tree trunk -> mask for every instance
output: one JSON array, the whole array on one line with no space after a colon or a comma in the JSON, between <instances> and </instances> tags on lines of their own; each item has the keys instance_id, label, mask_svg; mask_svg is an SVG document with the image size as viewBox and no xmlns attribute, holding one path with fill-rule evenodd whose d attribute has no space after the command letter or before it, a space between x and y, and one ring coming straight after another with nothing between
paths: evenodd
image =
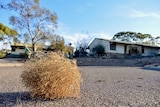
<instances>
[{"instance_id":1,"label":"tree trunk","mask_svg":"<svg viewBox=\"0 0 160 107\"><path fill-rule=\"evenodd\" d=\"M32 43L32 51L35 52L36 51L35 48L35 43Z\"/></svg>"}]
</instances>

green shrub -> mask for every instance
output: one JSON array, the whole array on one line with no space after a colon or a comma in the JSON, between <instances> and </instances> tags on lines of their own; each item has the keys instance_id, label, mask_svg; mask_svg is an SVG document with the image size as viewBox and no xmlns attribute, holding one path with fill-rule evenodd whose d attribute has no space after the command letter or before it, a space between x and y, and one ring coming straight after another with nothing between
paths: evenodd
<instances>
[{"instance_id":1,"label":"green shrub","mask_svg":"<svg viewBox=\"0 0 160 107\"><path fill-rule=\"evenodd\" d=\"M0 52L0 58L4 58L6 55L7 54L1 51Z\"/></svg>"},{"instance_id":2,"label":"green shrub","mask_svg":"<svg viewBox=\"0 0 160 107\"><path fill-rule=\"evenodd\" d=\"M25 86L29 88L31 92L31 96L34 97L38 97L48 99L62 98L69 97L79 97L80 91L80 86L81 76L78 68L75 61L72 61L68 59L66 59L55 53L49 53L51 54L47 54L45 57L38 59L32 59L26 62L25 65L25 69L22 73L21 78L22 76L22 81L25 85Z\"/></svg>"},{"instance_id":3,"label":"green shrub","mask_svg":"<svg viewBox=\"0 0 160 107\"><path fill-rule=\"evenodd\" d=\"M100 55L104 55L105 53L105 49L103 45L96 45L93 49L92 51L96 54Z\"/></svg>"}]
</instances>

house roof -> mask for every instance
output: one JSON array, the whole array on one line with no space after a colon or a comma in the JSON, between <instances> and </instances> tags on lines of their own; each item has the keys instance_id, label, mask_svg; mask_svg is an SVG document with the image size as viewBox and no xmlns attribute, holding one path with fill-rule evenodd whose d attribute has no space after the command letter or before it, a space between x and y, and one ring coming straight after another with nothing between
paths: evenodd
<instances>
[{"instance_id":1,"label":"house roof","mask_svg":"<svg viewBox=\"0 0 160 107\"><path fill-rule=\"evenodd\" d=\"M32 45L31 44L21 43L16 43L18 44L13 44L10 46L22 46L31 47Z\"/></svg>"},{"instance_id":2,"label":"house roof","mask_svg":"<svg viewBox=\"0 0 160 107\"><path fill-rule=\"evenodd\" d=\"M119 44L123 44L134 45L138 45L148 47L160 48L160 46L147 44L137 43L130 42L120 41L112 40L99 38L96 38L92 40L88 45L88 48L93 42L94 41L97 39L98 40L102 40L111 42L115 42Z\"/></svg>"}]
</instances>

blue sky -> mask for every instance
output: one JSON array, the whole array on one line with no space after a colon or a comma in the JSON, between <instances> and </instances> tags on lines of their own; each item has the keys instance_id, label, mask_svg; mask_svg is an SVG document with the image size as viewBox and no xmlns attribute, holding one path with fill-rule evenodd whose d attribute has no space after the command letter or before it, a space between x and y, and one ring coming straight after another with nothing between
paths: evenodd
<instances>
[{"instance_id":1,"label":"blue sky","mask_svg":"<svg viewBox=\"0 0 160 107\"><path fill-rule=\"evenodd\" d=\"M41 6L47 8L51 11L57 13L58 18L57 23L58 21L58 27L55 32L55 33L60 35L64 37L67 43L71 42L74 46L79 41L83 42L85 41L87 42L96 37L111 39L114 35L115 34L121 31L130 31L139 32L145 34L150 34L155 37L160 35L160 0L40 0L41 2ZM0 18L0 22L9 26L10 26L9 23L8 19L9 17L12 13L8 11L0 10L1 17ZM0 3L3 3L2 0Z\"/></svg>"}]
</instances>

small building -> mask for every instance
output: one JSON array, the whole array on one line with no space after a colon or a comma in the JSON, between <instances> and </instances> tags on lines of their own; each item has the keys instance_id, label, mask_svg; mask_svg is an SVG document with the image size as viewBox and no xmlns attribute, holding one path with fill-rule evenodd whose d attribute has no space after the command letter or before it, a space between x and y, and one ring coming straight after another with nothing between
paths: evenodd
<instances>
[{"instance_id":1,"label":"small building","mask_svg":"<svg viewBox=\"0 0 160 107\"><path fill-rule=\"evenodd\" d=\"M23 44L20 44L16 45L11 45L11 52L9 56L9 57L20 58L29 58L31 54L31 52L28 46L27 46Z\"/></svg>"},{"instance_id":2,"label":"small building","mask_svg":"<svg viewBox=\"0 0 160 107\"><path fill-rule=\"evenodd\" d=\"M96 45L102 45L104 47L105 53L119 54L128 55L133 55L140 54L142 56L149 56L158 55L160 52L160 47L155 45L151 45L136 43L129 42L119 41L111 40L96 38L92 41L91 41L88 47L89 48L90 54L94 54L93 49Z\"/></svg>"}]
</instances>

